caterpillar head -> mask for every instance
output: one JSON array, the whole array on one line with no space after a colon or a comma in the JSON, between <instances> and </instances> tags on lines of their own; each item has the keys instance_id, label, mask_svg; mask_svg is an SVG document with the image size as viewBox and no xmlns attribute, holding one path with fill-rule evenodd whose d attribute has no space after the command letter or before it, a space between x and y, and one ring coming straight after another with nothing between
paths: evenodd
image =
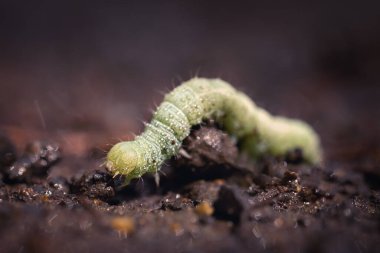
<instances>
[{"instance_id":1,"label":"caterpillar head","mask_svg":"<svg viewBox=\"0 0 380 253\"><path fill-rule=\"evenodd\" d=\"M128 142L121 142L112 147L107 156L106 168L110 172L115 175L120 174L128 176L128 175L132 176L137 172L139 165L139 157L137 152L135 148L135 143L132 141Z\"/></svg>"}]
</instances>

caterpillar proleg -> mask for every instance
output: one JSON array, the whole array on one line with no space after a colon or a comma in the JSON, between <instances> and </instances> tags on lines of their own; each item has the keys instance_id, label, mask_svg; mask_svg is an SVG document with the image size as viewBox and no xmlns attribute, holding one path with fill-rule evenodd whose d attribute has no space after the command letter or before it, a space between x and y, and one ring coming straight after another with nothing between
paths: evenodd
<instances>
[{"instance_id":1,"label":"caterpillar proleg","mask_svg":"<svg viewBox=\"0 0 380 253\"><path fill-rule=\"evenodd\" d=\"M146 124L144 132L133 141L121 142L112 147L107 156L106 168L114 174L121 174L126 176L128 182L134 178L140 178L143 174L157 172L164 161L177 154L183 140L189 135L191 127L200 123L206 119L212 118L221 124L228 133L236 137L240 142L243 150L247 152L254 158L267 154L278 156L283 156L289 151L298 148L302 150L304 158L307 162L314 164L321 160L321 152L319 138L312 128L302 121L278 116L273 116L263 109L258 107L250 98L243 93L238 91L225 81L218 79L194 78L183 83L166 95L154 114L151 122Z\"/></svg>"}]
</instances>

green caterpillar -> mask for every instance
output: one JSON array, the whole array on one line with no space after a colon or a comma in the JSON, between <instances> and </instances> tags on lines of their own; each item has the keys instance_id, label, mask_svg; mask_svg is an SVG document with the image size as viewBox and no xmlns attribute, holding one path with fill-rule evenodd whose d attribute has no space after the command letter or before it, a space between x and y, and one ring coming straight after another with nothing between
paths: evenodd
<instances>
[{"instance_id":1,"label":"green caterpillar","mask_svg":"<svg viewBox=\"0 0 380 253\"><path fill-rule=\"evenodd\" d=\"M243 93L236 90L229 84L219 79L193 78L179 86L166 95L163 101L154 114L151 123L146 124L145 131L133 141L121 142L116 145L108 152L106 166L114 175L120 174L125 175L128 183L131 179L140 177L144 174L157 172L164 161L177 154L183 140L189 135L191 127L200 123L205 119L212 118L219 122L228 133L236 137L242 144L242 149L248 152L254 158L264 154L268 154L276 156L283 156L290 150L298 148L302 149L305 160L314 164L320 162L321 156L319 138L312 128L302 121L272 116L266 111L256 106L254 102Z\"/></svg>"}]
</instances>

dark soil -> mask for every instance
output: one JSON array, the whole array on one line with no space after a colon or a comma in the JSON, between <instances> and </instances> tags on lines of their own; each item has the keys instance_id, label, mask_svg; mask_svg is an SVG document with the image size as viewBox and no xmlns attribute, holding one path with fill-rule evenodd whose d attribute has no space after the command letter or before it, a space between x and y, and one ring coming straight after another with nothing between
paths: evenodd
<instances>
[{"instance_id":1,"label":"dark soil","mask_svg":"<svg viewBox=\"0 0 380 253\"><path fill-rule=\"evenodd\" d=\"M57 144L45 142L30 143L22 155L17 158L15 147L6 136L1 136L0 231L1 252L265 252L379 252L380 224L380 175L377 168L378 155L368 156L365 169L357 170L364 163L352 163L348 166L327 166L315 167L302 163L302 154L299 150L289 153L286 159L267 157L255 163L239 153L236 144L231 138L210 123L193 129L192 134L185 141L179 155L167 164L158 177L151 174L125 187L122 177L113 178L102 167L93 169L104 153L93 152L85 159L79 159L63 153ZM54 173L63 163L78 173ZM339 157L349 161L350 154L344 154Z\"/></svg>"}]
</instances>

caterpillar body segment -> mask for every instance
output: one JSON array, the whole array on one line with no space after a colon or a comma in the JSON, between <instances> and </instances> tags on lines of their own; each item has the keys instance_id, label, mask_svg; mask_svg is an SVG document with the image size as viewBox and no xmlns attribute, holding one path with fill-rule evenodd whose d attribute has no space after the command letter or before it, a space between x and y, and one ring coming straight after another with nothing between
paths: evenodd
<instances>
[{"instance_id":1,"label":"caterpillar body segment","mask_svg":"<svg viewBox=\"0 0 380 253\"><path fill-rule=\"evenodd\" d=\"M179 86L166 95L163 101L154 114L151 123L146 124L144 132L133 141L117 143L108 153L106 166L112 173L125 175L128 181L140 177L147 172L153 173L158 171L164 161L177 154L183 140L189 135L191 127L200 123L205 119L213 118L219 122L228 133L236 137L242 144L242 149L251 154L254 158L266 154L281 156L294 149L299 148L303 151L304 159L310 163L318 163L321 159L320 145L318 136L311 127L302 121L273 116L263 109L258 107L250 98L243 93L236 90L229 84L219 79L194 78Z\"/></svg>"}]
</instances>

